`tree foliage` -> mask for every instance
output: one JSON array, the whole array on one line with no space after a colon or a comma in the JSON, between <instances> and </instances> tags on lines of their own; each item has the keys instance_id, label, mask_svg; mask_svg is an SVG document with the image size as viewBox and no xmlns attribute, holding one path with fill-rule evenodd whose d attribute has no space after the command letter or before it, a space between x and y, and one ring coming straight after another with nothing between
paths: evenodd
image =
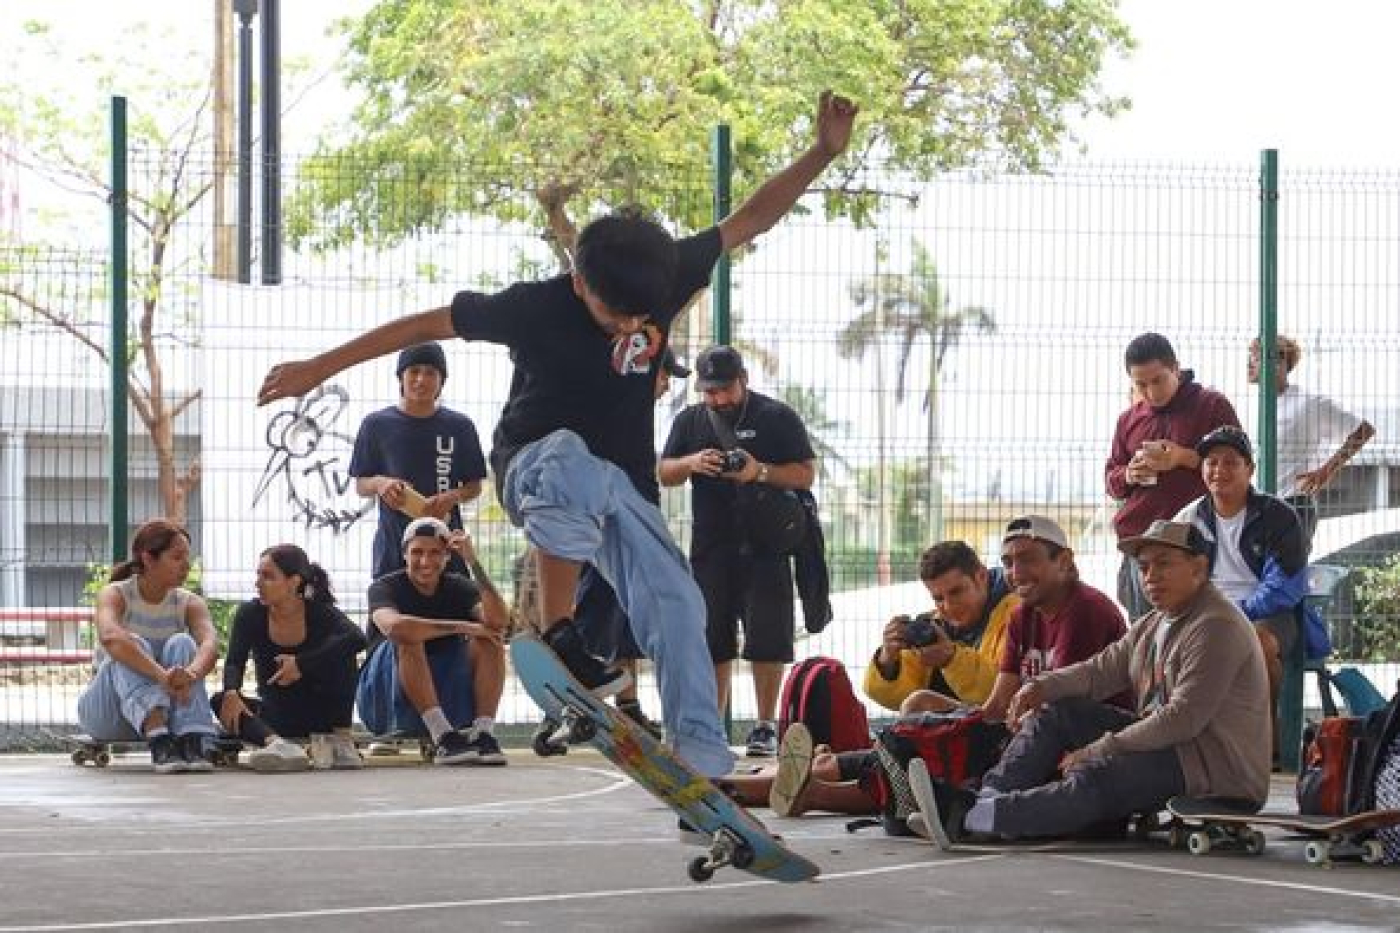
<instances>
[{"instance_id":1,"label":"tree foliage","mask_svg":"<svg viewBox=\"0 0 1400 933\"><path fill-rule=\"evenodd\" d=\"M649 204L685 230L699 228L709 220L708 173L711 128L720 122L732 126L737 196L752 188L807 144L816 94L828 86L857 100L863 110L853 147L821 180L827 213L866 222L885 192L875 188L864 170L877 164L915 181L977 162L1032 170L1069 140L1070 119L1091 112L1113 112L1124 104L1098 86L1104 60L1132 47L1113 0L868 0L857 3L802 0L607 0L584 3L532 0L383 0L362 18L345 23L350 45L348 77L366 96L346 134L321 146L293 212L293 231L326 248L364 239L386 245L465 214L544 224L562 261L572 243L575 217L624 199Z\"/></svg>"}]
</instances>

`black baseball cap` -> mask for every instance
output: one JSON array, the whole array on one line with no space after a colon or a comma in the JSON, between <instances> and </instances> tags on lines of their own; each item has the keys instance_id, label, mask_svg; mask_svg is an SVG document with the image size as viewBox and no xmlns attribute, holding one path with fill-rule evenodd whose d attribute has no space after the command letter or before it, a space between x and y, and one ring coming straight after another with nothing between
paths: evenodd
<instances>
[{"instance_id":1,"label":"black baseball cap","mask_svg":"<svg viewBox=\"0 0 1400 933\"><path fill-rule=\"evenodd\" d=\"M1197 444L1195 448L1196 453L1202 458L1206 457L1212 449L1222 446L1229 447L1241 454L1250 464L1254 463L1251 441L1244 431L1237 427L1226 425L1217 428L1205 435Z\"/></svg>"},{"instance_id":2,"label":"black baseball cap","mask_svg":"<svg viewBox=\"0 0 1400 933\"><path fill-rule=\"evenodd\" d=\"M746 374L742 356L732 347L724 345L709 347L701 352L696 359L694 368L697 375L697 387L702 390L723 388Z\"/></svg>"}]
</instances>

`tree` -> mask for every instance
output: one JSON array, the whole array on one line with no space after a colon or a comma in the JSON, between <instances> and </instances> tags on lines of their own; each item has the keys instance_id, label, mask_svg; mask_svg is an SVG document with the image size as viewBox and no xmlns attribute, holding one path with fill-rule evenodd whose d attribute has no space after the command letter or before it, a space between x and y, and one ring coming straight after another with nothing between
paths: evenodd
<instances>
[{"instance_id":1,"label":"tree","mask_svg":"<svg viewBox=\"0 0 1400 933\"><path fill-rule=\"evenodd\" d=\"M851 287L851 297L858 307L866 308L840 332L837 351L847 359L861 359L869 352L879 353L882 344L893 341L897 353L894 386L896 405L904 401L909 364L917 345L924 340L928 345L928 372L922 402L926 417L926 468L928 473L926 511L929 522L927 539L933 542L942 538L942 460L938 389L945 358L969 330L985 333L995 331L995 321L988 309L973 306L953 310L934 261L925 246L916 240L913 244L913 257L909 274L880 273ZM883 396L883 371L877 366L878 392ZM884 445L880 444L880 456L883 461Z\"/></svg>"},{"instance_id":2,"label":"tree","mask_svg":"<svg viewBox=\"0 0 1400 933\"><path fill-rule=\"evenodd\" d=\"M737 192L755 186L803 145L818 90L832 86L861 103L860 139L822 181L828 215L867 221L883 195L912 193L875 188L862 170L878 162L915 184L941 171L975 162L1033 170L1068 140L1071 115L1115 112L1124 102L1103 92L1096 81L1104 61L1133 45L1110 0L1005 0L880 0L838 4L821 0L603 0L587 3L527 0L382 0L361 19L348 21L350 82L366 93L346 136L324 142L304 174L304 187L289 208L289 231L327 249L365 240L385 246L464 214L541 224L560 264L566 264L576 231L574 216L623 199L650 204L682 229L697 229L709 220L708 174L710 129L719 122L732 126Z\"/></svg>"},{"instance_id":3,"label":"tree","mask_svg":"<svg viewBox=\"0 0 1400 933\"><path fill-rule=\"evenodd\" d=\"M6 51L7 57L42 56L91 71L104 93L121 85L133 98L128 125L133 160L128 208L131 225L130 294L133 300L132 329L126 351L130 365L126 395L152 442L156 454L158 491L166 515L183 522L189 493L198 484L201 468L198 457L178 463L174 423L201 397L201 389L175 390L167 383L165 355L189 328L191 307L172 285L183 270L201 260L196 251L178 248L175 229L195 212L211 190L210 174L195 169L207 157L210 137L206 116L211 101L207 57L190 52L167 63L164 74L150 71L152 41L137 30L110 40L111 57L77 56L42 23L30 22L23 42ZM57 73L54 88L44 89L11 79L0 83L0 132L16 141L16 158L22 168L96 205L109 203L112 194L107 162L109 116L107 97L79 99L61 83L67 71ZM86 347L105 367L111 364L106 335L106 287L81 281L61 287L28 273L54 255L72 255L70 243L90 235L91 221L73 213L71 230L28 236L23 243L2 243L5 258L0 259L0 326L37 322L66 333Z\"/></svg>"},{"instance_id":4,"label":"tree","mask_svg":"<svg viewBox=\"0 0 1400 933\"><path fill-rule=\"evenodd\" d=\"M784 383L780 388L778 398L793 409L805 427L817 460L818 476L824 479L830 478L832 474L831 467L835 464L846 466L847 462L829 438L844 431L845 424L832 418L826 410L824 396L811 387L792 383Z\"/></svg>"}]
</instances>

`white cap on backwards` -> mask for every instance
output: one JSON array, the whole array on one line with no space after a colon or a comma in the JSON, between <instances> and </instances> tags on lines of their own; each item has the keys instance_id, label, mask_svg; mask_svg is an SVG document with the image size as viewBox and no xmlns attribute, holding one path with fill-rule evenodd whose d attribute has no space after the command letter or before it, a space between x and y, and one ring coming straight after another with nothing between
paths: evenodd
<instances>
[{"instance_id":1,"label":"white cap on backwards","mask_svg":"<svg viewBox=\"0 0 1400 933\"><path fill-rule=\"evenodd\" d=\"M451 537L451 530L442 520L432 517L423 517L410 522L406 528L402 537L401 548L405 550L413 539L419 537L436 537L445 545L449 544Z\"/></svg>"}]
</instances>

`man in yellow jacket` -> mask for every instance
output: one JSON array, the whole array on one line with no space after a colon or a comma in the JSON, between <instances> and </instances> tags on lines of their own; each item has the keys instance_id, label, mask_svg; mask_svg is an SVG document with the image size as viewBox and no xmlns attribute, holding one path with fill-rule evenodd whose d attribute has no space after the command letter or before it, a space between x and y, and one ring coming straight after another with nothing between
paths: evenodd
<instances>
[{"instance_id":1,"label":"man in yellow jacket","mask_svg":"<svg viewBox=\"0 0 1400 933\"><path fill-rule=\"evenodd\" d=\"M915 617L897 616L885 626L882 645L865 671L864 690L873 701L902 714L947 710L960 705L980 705L988 699L996 680L1004 644L1007 623L1020 600L1010 589L1001 568L987 569L968 544L957 540L938 543L925 551L920 560L919 574L933 601L934 612Z\"/></svg>"}]
</instances>

